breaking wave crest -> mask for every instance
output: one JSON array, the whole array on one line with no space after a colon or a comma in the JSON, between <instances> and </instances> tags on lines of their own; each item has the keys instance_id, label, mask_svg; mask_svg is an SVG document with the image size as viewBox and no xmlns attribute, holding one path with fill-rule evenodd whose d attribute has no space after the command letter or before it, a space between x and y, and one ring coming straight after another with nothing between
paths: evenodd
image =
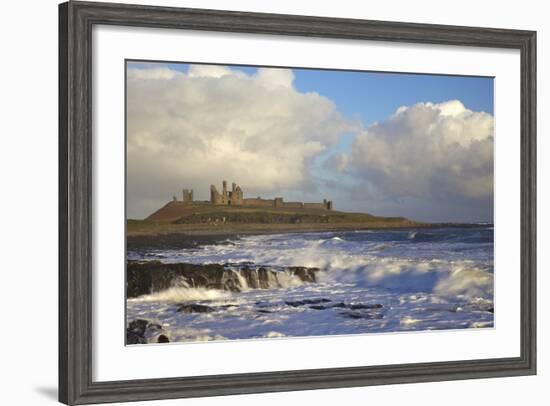
<instances>
[{"instance_id":1,"label":"breaking wave crest","mask_svg":"<svg viewBox=\"0 0 550 406\"><path fill-rule=\"evenodd\" d=\"M473 298L478 297L488 298L493 296L493 273L466 262L456 263L436 260L432 261L417 261L389 258L362 258L356 261L345 258L340 261L336 260L334 264L326 264L324 269L328 269L324 274L327 279L337 282L352 284L363 287L380 287L397 291L421 291L434 293L444 296L455 296L460 295Z\"/></svg>"},{"instance_id":2,"label":"breaking wave crest","mask_svg":"<svg viewBox=\"0 0 550 406\"><path fill-rule=\"evenodd\" d=\"M368 250L354 242L349 242L337 237L326 239L316 239L288 246L283 250L274 248L257 250L255 242L249 245L247 258L256 263L267 263L283 266L295 266L316 267L322 270L319 276L321 281L351 284L363 287L380 287L398 291L423 291L445 296L455 296L460 295L472 298L479 297L493 299L493 272L492 261L474 261L467 259L446 260L442 259L416 259L409 257L379 256L380 244L374 244Z\"/></svg>"},{"instance_id":3,"label":"breaking wave crest","mask_svg":"<svg viewBox=\"0 0 550 406\"><path fill-rule=\"evenodd\" d=\"M213 289L201 288L193 288L182 286L175 286L165 290L129 299L127 300L134 302L172 302L177 303L187 301L218 300L227 299L231 297L231 293L226 291Z\"/></svg>"}]
</instances>

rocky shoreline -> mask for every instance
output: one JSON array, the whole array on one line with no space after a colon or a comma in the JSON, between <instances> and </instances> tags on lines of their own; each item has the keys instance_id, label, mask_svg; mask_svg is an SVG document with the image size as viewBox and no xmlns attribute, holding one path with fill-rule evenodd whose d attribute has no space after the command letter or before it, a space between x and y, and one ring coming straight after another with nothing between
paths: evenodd
<instances>
[{"instance_id":1,"label":"rocky shoreline","mask_svg":"<svg viewBox=\"0 0 550 406\"><path fill-rule=\"evenodd\" d=\"M127 261L126 286L127 298L132 298L165 290L175 286L182 286L190 288L201 288L237 292L247 289L266 289L283 287L284 280L281 276L296 278L301 282L310 283L316 282L316 274L320 268L310 268L297 266L281 268L258 266L243 264L201 264L179 263L163 263L159 261Z\"/></svg>"}]
</instances>

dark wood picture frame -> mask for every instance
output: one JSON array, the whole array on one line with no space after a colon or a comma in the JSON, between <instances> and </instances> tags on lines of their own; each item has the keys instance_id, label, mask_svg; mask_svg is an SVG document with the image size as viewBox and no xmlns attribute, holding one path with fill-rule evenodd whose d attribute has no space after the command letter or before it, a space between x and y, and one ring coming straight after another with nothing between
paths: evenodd
<instances>
[{"instance_id":1,"label":"dark wood picture frame","mask_svg":"<svg viewBox=\"0 0 550 406\"><path fill-rule=\"evenodd\" d=\"M464 379L536 374L536 32L527 31L374 21L224 11L81 2L68 2L59 5L59 401L68 404L80 404L239 394ZM95 24L301 36L518 49L521 55L521 330L520 357L509 358L307 370L122 381L96 382L92 380L92 200L92 28Z\"/></svg>"}]
</instances>

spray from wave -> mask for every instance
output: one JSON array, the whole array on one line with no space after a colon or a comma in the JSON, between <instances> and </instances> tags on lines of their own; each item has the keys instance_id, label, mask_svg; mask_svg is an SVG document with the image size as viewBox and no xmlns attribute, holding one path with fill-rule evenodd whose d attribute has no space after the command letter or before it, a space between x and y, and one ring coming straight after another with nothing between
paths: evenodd
<instances>
[{"instance_id":1,"label":"spray from wave","mask_svg":"<svg viewBox=\"0 0 550 406\"><path fill-rule=\"evenodd\" d=\"M203 264L237 264L229 268L236 274L241 290L247 290L261 284L253 282L254 273L248 274L247 278L243 277L238 264L250 264L279 270L267 273L267 288L290 288L298 286L303 282L294 274L280 270L297 266L320 269L319 282L346 284L362 287L379 287L399 292L418 291L433 293L444 296L463 296L471 298L478 297L492 299L493 291L492 243L490 256L486 254L488 247L485 241L491 235L480 231L462 234L458 231L443 233L437 230L433 232L413 231L377 233L313 233L309 235L271 235L249 236L236 240L231 244L203 246L199 249L164 252L159 254L161 260L168 262L187 262ZM196 294L205 296L204 291Z\"/></svg>"},{"instance_id":2,"label":"spray from wave","mask_svg":"<svg viewBox=\"0 0 550 406\"><path fill-rule=\"evenodd\" d=\"M171 302L176 303L188 301L219 300L229 299L231 297L231 293L226 291L213 289L201 288L193 288L182 286L173 286L173 287L157 292L140 296L135 298L129 298L128 302Z\"/></svg>"},{"instance_id":3,"label":"spray from wave","mask_svg":"<svg viewBox=\"0 0 550 406\"><path fill-rule=\"evenodd\" d=\"M169 333L171 341L189 341L339 334L492 327L494 318L493 295L493 261L492 228L394 230L245 236L223 243L184 249L149 250L146 254L130 253L127 268L127 322L143 318L156 323Z\"/></svg>"}]
</instances>

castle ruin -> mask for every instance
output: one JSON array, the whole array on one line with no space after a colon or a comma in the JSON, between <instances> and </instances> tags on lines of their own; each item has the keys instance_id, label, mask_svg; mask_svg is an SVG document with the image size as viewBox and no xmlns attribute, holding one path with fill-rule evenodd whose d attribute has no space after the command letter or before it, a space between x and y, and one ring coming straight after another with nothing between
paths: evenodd
<instances>
[{"instance_id":1,"label":"castle ruin","mask_svg":"<svg viewBox=\"0 0 550 406\"><path fill-rule=\"evenodd\" d=\"M265 199L261 197L249 198L245 198L242 190L240 186L233 182L230 191L227 187L227 182L223 179L221 194L217 189L215 185L210 185L210 199L209 203L213 205L255 206L281 208L291 208L298 209L302 208L311 209L333 210L333 202L326 199L318 203L291 202L285 202L282 197L276 197L273 199ZM193 189L183 189L183 203L194 203ZM175 195L172 202L178 202Z\"/></svg>"},{"instance_id":2,"label":"castle ruin","mask_svg":"<svg viewBox=\"0 0 550 406\"><path fill-rule=\"evenodd\" d=\"M183 189L183 202L193 202L193 189Z\"/></svg>"},{"instance_id":3,"label":"castle ruin","mask_svg":"<svg viewBox=\"0 0 550 406\"><path fill-rule=\"evenodd\" d=\"M227 191L227 182L223 179L222 186L222 193L219 193L214 185L210 185L210 203L217 205L243 205L244 203L243 194L242 189L233 182L231 191Z\"/></svg>"},{"instance_id":4,"label":"castle ruin","mask_svg":"<svg viewBox=\"0 0 550 406\"><path fill-rule=\"evenodd\" d=\"M232 189L227 191L227 183L224 179L222 183L222 191L220 194L214 184L210 186L210 203L216 205L228 205L251 206L256 206L282 208L302 208L317 209L332 210L333 206L332 202L325 199L320 203L286 202L284 201L282 197L277 197L273 199L264 199L260 197L252 198L244 198L242 188L235 183L232 183Z\"/></svg>"}]
</instances>

